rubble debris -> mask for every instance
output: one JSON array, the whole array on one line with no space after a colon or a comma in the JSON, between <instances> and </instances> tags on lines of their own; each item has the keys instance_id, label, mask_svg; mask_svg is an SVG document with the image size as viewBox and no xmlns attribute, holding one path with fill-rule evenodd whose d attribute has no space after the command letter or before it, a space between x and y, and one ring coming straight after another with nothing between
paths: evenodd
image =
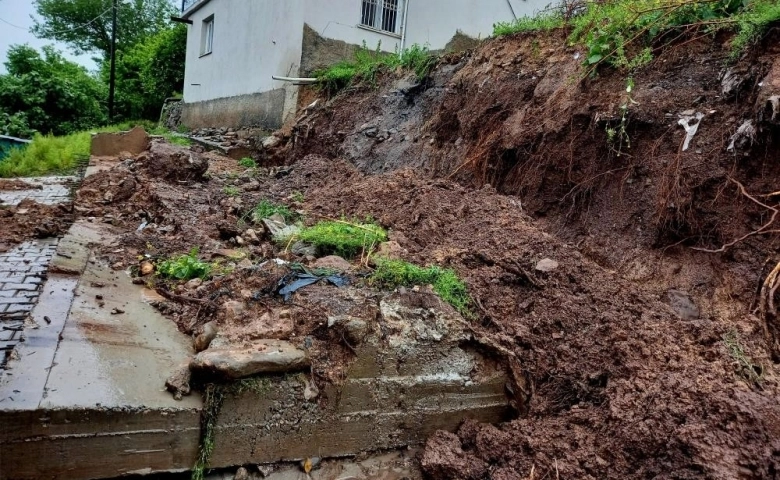
<instances>
[{"instance_id":1,"label":"rubble debris","mask_svg":"<svg viewBox=\"0 0 780 480\"><path fill-rule=\"evenodd\" d=\"M250 346L238 347L211 348L197 354L190 365L193 370L229 379L237 379L260 374L269 374L284 373L300 371L310 366L310 359L305 351L299 349L289 342L276 340L256 340Z\"/></svg>"},{"instance_id":2,"label":"rubble debris","mask_svg":"<svg viewBox=\"0 0 780 480\"><path fill-rule=\"evenodd\" d=\"M174 396L175 400L180 400L184 396L190 395L191 391L191 371L189 363L184 363L171 374L166 381L166 387Z\"/></svg>"},{"instance_id":3,"label":"rubble debris","mask_svg":"<svg viewBox=\"0 0 780 480\"><path fill-rule=\"evenodd\" d=\"M211 321L206 323L203 327L202 332L195 338L194 343L194 348L197 354L198 353L207 349L218 333L218 329L215 322Z\"/></svg>"},{"instance_id":4,"label":"rubble debris","mask_svg":"<svg viewBox=\"0 0 780 480\"><path fill-rule=\"evenodd\" d=\"M683 144L682 151L687 151L690 145L690 143L696 134L700 124L705 115L701 112L687 111L679 115L680 119L678 120L678 124L684 127L686 133L686 137Z\"/></svg>"},{"instance_id":5,"label":"rubble debris","mask_svg":"<svg viewBox=\"0 0 780 480\"><path fill-rule=\"evenodd\" d=\"M742 149L754 142L757 131L753 125L753 119L748 119L742 123L735 133L731 137L726 151L733 152L738 148Z\"/></svg>"}]
</instances>

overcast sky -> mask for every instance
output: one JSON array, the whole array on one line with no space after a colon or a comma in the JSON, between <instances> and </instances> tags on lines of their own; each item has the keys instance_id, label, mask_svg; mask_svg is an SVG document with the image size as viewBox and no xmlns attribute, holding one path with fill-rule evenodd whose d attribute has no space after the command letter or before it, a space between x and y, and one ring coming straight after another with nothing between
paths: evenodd
<instances>
[{"instance_id":1,"label":"overcast sky","mask_svg":"<svg viewBox=\"0 0 780 480\"><path fill-rule=\"evenodd\" d=\"M54 44L56 48L64 53L65 57L78 63L92 70L96 69L96 65L89 54L79 56L73 55L66 45L49 40L39 39L29 32L29 28L34 24L30 16L35 13L32 0L0 0L0 73L5 73L4 63L6 59L7 52L10 46L16 44L28 44L37 49L49 44Z\"/></svg>"}]
</instances>

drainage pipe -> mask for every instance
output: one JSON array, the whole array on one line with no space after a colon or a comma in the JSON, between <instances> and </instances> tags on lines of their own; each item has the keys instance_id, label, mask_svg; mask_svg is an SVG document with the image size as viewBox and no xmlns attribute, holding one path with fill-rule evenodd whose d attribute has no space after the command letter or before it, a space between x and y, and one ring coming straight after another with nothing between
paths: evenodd
<instances>
[{"instance_id":1,"label":"drainage pipe","mask_svg":"<svg viewBox=\"0 0 780 480\"><path fill-rule=\"evenodd\" d=\"M404 11L402 30L401 35L401 43L399 53L399 57L403 59L404 48L405 50L406 35L408 19L408 14L409 4L411 0L405 0Z\"/></svg>"},{"instance_id":2,"label":"drainage pipe","mask_svg":"<svg viewBox=\"0 0 780 480\"><path fill-rule=\"evenodd\" d=\"M288 77L272 75L272 79L275 80L288 82L292 82L300 84L313 84L317 82L317 78L297 77Z\"/></svg>"}]
</instances>

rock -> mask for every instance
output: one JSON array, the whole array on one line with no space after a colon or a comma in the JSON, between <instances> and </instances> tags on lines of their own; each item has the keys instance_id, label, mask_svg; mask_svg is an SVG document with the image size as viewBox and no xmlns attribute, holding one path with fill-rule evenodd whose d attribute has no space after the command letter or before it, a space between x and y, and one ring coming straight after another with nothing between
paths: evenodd
<instances>
[{"instance_id":1,"label":"rock","mask_svg":"<svg viewBox=\"0 0 780 480\"><path fill-rule=\"evenodd\" d=\"M260 243L259 242L259 238L255 230L250 228L251 229L247 229L244 233L244 237L250 242L254 244Z\"/></svg>"},{"instance_id":2,"label":"rock","mask_svg":"<svg viewBox=\"0 0 780 480\"><path fill-rule=\"evenodd\" d=\"M189 363L187 362L179 366L177 370L169 376L166 382L166 387L174 396L175 400L181 400L182 396L190 395L191 389L190 385L191 377L191 372Z\"/></svg>"},{"instance_id":3,"label":"rock","mask_svg":"<svg viewBox=\"0 0 780 480\"><path fill-rule=\"evenodd\" d=\"M185 288L188 290L194 290L198 288L198 287L202 285L203 281L201 278L194 278L185 283Z\"/></svg>"},{"instance_id":4,"label":"rock","mask_svg":"<svg viewBox=\"0 0 780 480\"><path fill-rule=\"evenodd\" d=\"M274 471L274 466L272 465L258 465L257 468L259 473L262 478L265 478L271 475Z\"/></svg>"},{"instance_id":5,"label":"rock","mask_svg":"<svg viewBox=\"0 0 780 480\"><path fill-rule=\"evenodd\" d=\"M270 149L276 147L281 141L280 137L275 136L271 135L273 136L266 137L262 142L262 147L265 149Z\"/></svg>"},{"instance_id":6,"label":"rock","mask_svg":"<svg viewBox=\"0 0 780 480\"><path fill-rule=\"evenodd\" d=\"M312 265L312 267L317 268L332 270L340 272L344 272L349 271L352 267L351 263L339 256L331 255L329 256L323 257L316 260Z\"/></svg>"},{"instance_id":7,"label":"rock","mask_svg":"<svg viewBox=\"0 0 780 480\"><path fill-rule=\"evenodd\" d=\"M245 467L240 467L236 472L235 477L234 475L234 480L250 480L250 476L248 471Z\"/></svg>"},{"instance_id":8,"label":"rock","mask_svg":"<svg viewBox=\"0 0 780 480\"><path fill-rule=\"evenodd\" d=\"M238 263L238 267L242 269L250 269L254 267L254 265L251 260L247 259L249 258L245 258Z\"/></svg>"},{"instance_id":9,"label":"rock","mask_svg":"<svg viewBox=\"0 0 780 480\"><path fill-rule=\"evenodd\" d=\"M406 251L397 241L390 241L381 243L379 246L375 257L380 257L390 259L398 259L402 258Z\"/></svg>"},{"instance_id":10,"label":"rock","mask_svg":"<svg viewBox=\"0 0 780 480\"><path fill-rule=\"evenodd\" d=\"M303 382L305 383L304 388L304 399L307 401L311 401L315 399L319 396L319 390L314 382L307 379Z\"/></svg>"},{"instance_id":11,"label":"rock","mask_svg":"<svg viewBox=\"0 0 780 480\"><path fill-rule=\"evenodd\" d=\"M217 326L215 322L212 321L205 324L203 328L202 333L195 338L194 343L194 348L196 352L200 352L206 350L209 346L214 338L217 336L218 332Z\"/></svg>"},{"instance_id":12,"label":"rock","mask_svg":"<svg viewBox=\"0 0 780 480\"><path fill-rule=\"evenodd\" d=\"M536 264L535 269L537 271L546 273L551 272L555 270L559 267L559 263L557 261L547 258L541 260Z\"/></svg>"},{"instance_id":13,"label":"rock","mask_svg":"<svg viewBox=\"0 0 780 480\"><path fill-rule=\"evenodd\" d=\"M237 250L229 249L219 249L214 252L212 256L223 257L236 260L243 259L247 255L245 253Z\"/></svg>"},{"instance_id":14,"label":"rock","mask_svg":"<svg viewBox=\"0 0 780 480\"><path fill-rule=\"evenodd\" d=\"M148 261L143 261L140 265L139 271L141 276L145 276L149 275L154 272L154 265L152 262Z\"/></svg>"},{"instance_id":15,"label":"rock","mask_svg":"<svg viewBox=\"0 0 780 480\"><path fill-rule=\"evenodd\" d=\"M694 320L699 318L700 312L698 308L690 297L686 292L672 289L667 294L667 301L674 311L684 320Z\"/></svg>"},{"instance_id":16,"label":"rock","mask_svg":"<svg viewBox=\"0 0 780 480\"><path fill-rule=\"evenodd\" d=\"M359 318L346 315L334 316L328 317L328 327L333 327L337 328L343 332L346 339L353 345L357 345L361 343L369 333L369 327L366 321Z\"/></svg>"},{"instance_id":17,"label":"rock","mask_svg":"<svg viewBox=\"0 0 780 480\"><path fill-rule=\"evenodd\" d=\"M162 142L153 142L148 155L142 159L140 155L138 159L152 176L171 181L180 181L201 180L208 169L209 163L207 158L194 151Z\"/></svg>"},{"instance_id":18,"label":"rock","mask_svg":"<svg viewBox=\"0 0 780 480\"><path fill-rule=\"evenodd\" d=\"M196 355L191 364L192 369L209 373L230 379L237 379L263 373L283 373L300 371L310 367L310 360L306 352L285 341L275 340L260 340L247 347L215 349L211 348Z\"/></svg>"},{"instance_id":19,"label":"rock","mask_svg":"<svg viewBox=\"0 0 780 480\"><path fill-rule=\"evenodd\" d=\"M239 319L245 313L246 309L246 305L242 302L235 300L228 300L223 304L223 308L226 316L229 321L234 321Z\"/></svg>"},{"instance_id":20,"label":"rock","mask_svg":"<svg viewBox=\"0 0 780 480\"><path fill-rule=\"evenodd\" d=\"M235 239L236 244L237 244L240 246L246 245L244 239L240 236L236 236Z\"/></svg>"},{"instance_id":21,"label":"rock","mask_svg":"<svg viewBox=\"0 0 780 480\"><path fill-rule=\"evenodd\" d=\"M314 256L316 253L316 247L313 246L300 241L293 243L290 249L293 254L303 256Z\"/></svg>"}]
</instances>

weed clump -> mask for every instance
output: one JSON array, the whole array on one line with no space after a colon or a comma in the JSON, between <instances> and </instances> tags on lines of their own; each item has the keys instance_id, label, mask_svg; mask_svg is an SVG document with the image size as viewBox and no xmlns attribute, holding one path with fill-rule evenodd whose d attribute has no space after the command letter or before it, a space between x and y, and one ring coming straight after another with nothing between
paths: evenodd
<instances>
[{"instance_id":1,"label":"weed clump","mask_svg":"<svg viewBox=\"0 0 780 480\"><path fill-rule=\"evenodd\" d=\"M543 12L535 16L524 16L516 19L510 22L498 22L493 25L493 35L497 37L519 33L528 32L547 31L562 27L565 25L564 19L560 13L556 11L550 12Z\"/></svg>"},{"instance_id":2,"label":"weed clump","mask_svg":"<svg viewBox=\"0 0 780 480\"><path fill-rule=\"evenodd\" d=\"M244 157L238 162L241 167L248 168L256 168L257 166L256 161L253 159L249 157Z\"/></svg>"},{"instance_id":3,"label":"weed clump","mask_svg":"<svg viewBox=\"0 0 780 480\"><path fill-rule=\"evenodd\" d=\"M288 207L282 204L277 204L269 200L264 199L255 206L251 211L251 218L254 223L260 223L264 218L268 218L276 214L277 214L284 218L285 222L290 222L295 221L298 217L298 215Z\"/></svg>"},{"instance_id":4,"label":"weed clump","mask_svg":"<svg viewBox=\"0 0 780 480\"><path fill-rule=\"evenodd\" d=\"M472 302L465 284L458 276L454 270L442 268L437 266L421 267L402 260L380 259L377 263L377 267L371 278L371 282L378 286L386 288L395 288L400 286L411 287L415 285L430 285L440 298L452 306L462 315L467 318L475 317L470 307Z\"/></svg>"},{"instance_id":5,"label":"weed clump","mask_svg":"<svg viewBox=\"0 0 780 480\"><path fill-rule=\"evenodd\" d=\"M193 248L188 254L176 256L166 260L160 263L157 268L157 274L165 278L169 278L179 280L190 280L196 278L206 279L211 273L212 269L212 265L198 259L198 248Z\"/></svg>"},{"instance_id":6,"label":"weed clump","mask_svg":"<svg viewBox=\"0 0 780 480\"><path fill-rule=\"evenodd\" d=\"M383 228L373 222L359 223L352 223L345 221L322 221L310 227L305 227L294 238L315 246L318 252L323 255L340 255L348 260L364 253L368 253L378 244L387 240L387 233Z\"/></svg>"},{"instance_id":7,"label":"weed clump","mask_svg":"<svg viewBox=\"0 0 780 480\"><path fill-rule=\"evenodd\" d=\"M314 72L320 88L328 94L333 95L346 88L361 83L366 83L372 86L376 84L376 78L379 73L389 71L400 68L414 72L418 79L422 79L428 76L436 63L436 58L426 47L415 44L402 52L398 52L394 54L382 52L380 42L374 51L369 50L364 43L363 47L356 50L353 60L343 60L327 68Z\"/></svg>"}]
</instances>

